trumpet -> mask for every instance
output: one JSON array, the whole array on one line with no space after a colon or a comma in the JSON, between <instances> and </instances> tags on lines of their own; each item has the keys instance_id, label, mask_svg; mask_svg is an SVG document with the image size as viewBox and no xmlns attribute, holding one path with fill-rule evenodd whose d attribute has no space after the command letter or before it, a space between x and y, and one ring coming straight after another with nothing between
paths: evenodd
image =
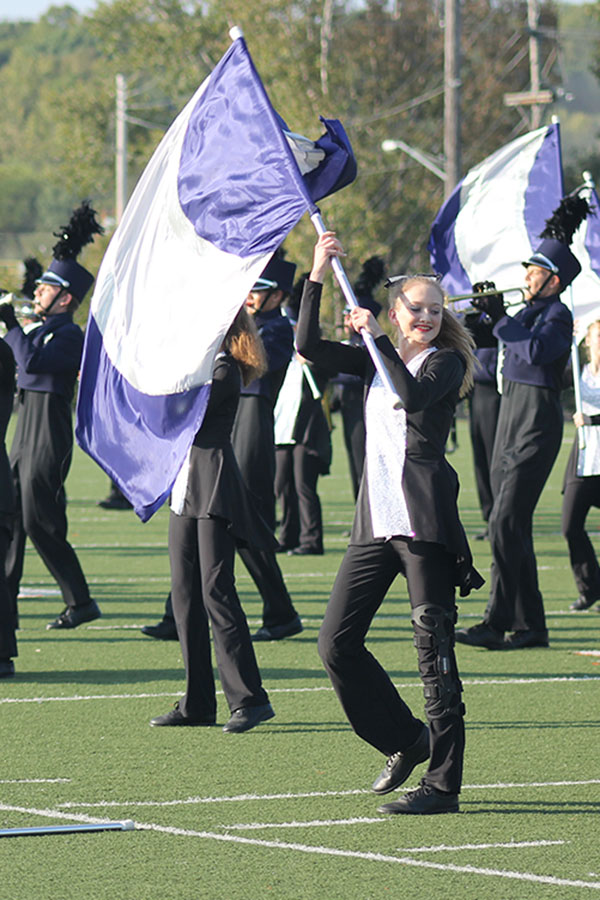
<instances>
[{"instance_id":1,"label":"trumpet","mask_svg":"<svg viewBox=\"0 0 600 900\"><path fill-rule=\"evenodd\" d=\"M453 312L460 312L479 311L470 301L476 298L491 296L498 294L503 294L519 292L521 295L520 299L505 304L508 308L520 305L525 301L525 296L526 288L521 286L504 289L493 288L480 291L473 291L466 293L449 297L447 301L449 305L452 304Z\"/></svg>"}]
</instances>

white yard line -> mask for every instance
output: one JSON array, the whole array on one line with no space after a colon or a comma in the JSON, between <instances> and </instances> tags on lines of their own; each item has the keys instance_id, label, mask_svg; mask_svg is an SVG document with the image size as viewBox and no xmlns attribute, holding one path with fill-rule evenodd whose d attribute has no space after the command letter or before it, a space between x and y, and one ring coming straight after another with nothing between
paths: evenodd
<instances>
[{"instance_id":1,"label":"white yard line","mask_svg":"<svg viewBox=\"0 0 600 900\"><path fill-rule=\"evenodd\" d=\"M346 850L319 845L315 846L284 841L242 837L238 835L186 829L152 823L136 822L135 829L162 833L272 849L300 852L307 854L399 864L407 867L482 876L565 887L578 887L600 890L600 882L561 878L555 876L450 863L438 863L410 857L369 852ZM105 823L114 821L70 812L64 812L54 809L38 809L0 803L0 812L17 812L32 816L89 823ZM468 845L450 847L440 846L404 849L397 851L401 853L411 853L487 849L494 848L519 848L562 844L562 841L529 841L506 844ZM349 824L348 820L333 820L330 825ZM368 822L373 820L356 819L351 824ZM289 823L284 823L281 827L290 827Z\"/></svg>"},{"instance_id":2,"label":"white yard line","mask_svg":"<svg viewBox=\"0 0 600 900\"><path fill-rule=\"evenodd\" d=\"M262 794L245 794L230 796L206 797L189 797L179 800L155 801L146 800L142 801L103 801L86 803L80 802L66 802L58 804L58 808L65 809L69 808L148 807L166 807L184 805L194 805L245 802L254 801L263 802L275 800L288 800L366 795L372 795L371 791L366 789L336 790L290 793ZM600 785L600 779L536 782L497 783L462 785L462 791L473 790L504 790L530 788L574 787L596 785Z\"/></svg>"},{"instance_id":3,"label":"white yard line","mask_svg":"<svg viewBox=\"0 0 600 900\"><path fill-rule=\"evenodd\" d=\"M150 692L115 694L22 697L6 697L0 698L0 704L12 704L62 702L76 702L100 700L131 700L180 696L181 691L175 692ZM537 684L538 685L559 683L596 684L600 679L600 675L583 675L579 676L564 676L530 677L500 679L496 678L480 679L461 679L464 686L508 686ZM277 688L268 687L269 694L295 694L329 692L334 690L328 685L311 687ZM421 682L398 683L396 687L403 690L410 688L422 688ZM219 689L216 694L223 694Z\"/></svg>"}]
</instances>

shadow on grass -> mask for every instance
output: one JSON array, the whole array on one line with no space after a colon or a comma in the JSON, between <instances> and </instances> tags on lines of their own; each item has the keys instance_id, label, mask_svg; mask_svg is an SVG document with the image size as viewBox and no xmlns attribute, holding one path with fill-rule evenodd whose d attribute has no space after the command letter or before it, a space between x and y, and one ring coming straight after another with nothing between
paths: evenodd
<instances>
[{"instance_id":1,"label":"shadow on grass","mask_svg":"<svg viewBox=\"0 0 600 900\"><path fill-rule=\"evenodd\" d=\"M171 669L99 670L63 670L59 669L30 672L19 671L13 682L44 685L53 684L64 684L73 685L80 684L105 686L110 685L147 684L153 682L170 681L185 682L185 677L183 668Z\"/></svg>"},{"instance_id":2,"label":"shadow on grass","mask_svg":"<svg viewBox=\"0 0 600 900\"><path fill-rule=\"evenodd\" d=\"M476 801L469 800L465 801L461 799L461 811L471 815L476 814L507 815L524 814L529 815L533 814L544 815L585 814L585 813L597 815L600 810L600 803L573 801L525 801L521 800L509 801L503 800L492 803L488 800Z\"/></svg>"},{"instance_id":3,"label":"shadow on grass","mask_svg":"<svg viewBox=\"0 0 600 900\"><path fill-rule=\"evenodd\" d=\"M483 730L487 731L500 730L526 730L551 729L553 730L565 728L584 728L589 731L590 726L596 724L589 720L579 721L570 721L562 719L558 721L551 721L541 722L537 720L514 721L500 722L496 721L484 722L476 722L468 721L467 726L469 730Z\"/></svg>"}]
</instances>

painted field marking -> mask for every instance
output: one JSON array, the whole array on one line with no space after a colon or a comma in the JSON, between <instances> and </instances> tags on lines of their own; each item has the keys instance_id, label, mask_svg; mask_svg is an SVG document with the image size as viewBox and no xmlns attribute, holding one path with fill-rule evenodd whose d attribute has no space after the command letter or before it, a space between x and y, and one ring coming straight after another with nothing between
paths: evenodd
<instances>
[{"instance_id":1,"label":"painted field marking","mask_svg":"<svg viewBox=\"0 0 600 900\"><path fill-rule=\"evenodd\" d=\"M370 852L344 850L322 846L314 846L289 842L251 838L235 835L176 828L149 823L135 822L136 830L147 830L176 835L187 836L275 849L289 850L303 853L398 864L410 867L465 874L470 874L567 887L580 887L600 890L600 881L596 882L561 878L545 875L448 863L442 863Z\"/></svg>"},{"instance_id":2,"label":"painted field marking","mask_svg":"<svg viewBox=\"0 0 600 900\"><path fill-rule=\"evenodd\" d=\"M155 801L146 800L142 801L102 801L86 803L82 802L64 802L57 805L59 809L76 808L141 807L169 807L183 805L193 805L256 801L262 802L274 800L287 800L367 795L372 796L372 792L368 789L350 789L337 791L333 790L291 793L261 794L245 794L229 796L211 797L190 797L179 800ZM499 783L463 785L461 790L502 790L532 788L568 787L587 786L600 784L600 779L538 782Z\"/></svg>"},{"instance_id":3,"label":"painted field marking","mask_svg":"<svg viewBox=\"0 0 600 900\"><path fill-rule=\"evenodd\" d=\"M22 778L24 779L0 779L0 784L42 784L65 783L71 783L71 778L36 778L28 779Z\"/></svg>"},{"instance_id":4,"label":"painted field marking","mask_svg":"<svg viewBox=\"0 0 600 900\"><path fill-rule=\"evenodd\" d=\"M348 825L382 823L388 821L388 817L367 818L369 817L352 817L354 818L325 820L313 820L302 822L262 823L258 822L254 823L222 824L215 826L227 830L252 830L275 829L318 827L329 827L341 825Z\"/></svg>"},{"instance_id":5,"label":"painted field marking","mask_svg":"<svg viewBox=\"0 0 600 900\"><path fill-rule=\"evenodd\" d=\"M181 691L175 692L152 692L116 694L82 695L63 696L12 698L0 698L0 705L7 704L62 702L76 702L100 700L130 700L177 697L181 696ZM498 679L494 678L484 679L462 679L463 685L472 687L479 686L508 686L537 684L574 683L580 684L597 683L600 679L600 675L583 675L579 676L547 676ZM312 687L268 688L270 694L301 694L325 692L333 693L333 688L327 685ZM397 688L403 690L411 688L423 688L420 682L396 683ZM217 695L222 695L223 691L217 690Z\"/></svg>"},{"instance_id":6,"label":"painted field marking","mask_svg":"<svg viewBox=\"0 0 600 900\"><path fill-rule=\"evenodd\" d=\"M344 850L322 846L314 846L288 842L249 838L235 835L185 829L151 823L135 822L136 831L145 830L181 836L194 837L274 849L290 850L302 853L399 864L404 866L467 874L474 874L506 879L568 887L581 887L600 890L600 882L594 882L521 872L446 863L436 863L429 861L370 852ZM38 809L4 804L0 804L0 812L17 812L33 816L90 823L112 823L114 820L93 818L82 814L65 813L52 809Z\"/></svg>"},{"instance_id":7,"label":"painted field marking","mask_svg":"<svg viewBox=\"0 0 600 900\"><path fill-rule=\"evenodd\" d=\"M406 853L433 853L451 851L478 850L487 849L510 849L533 848L545 846L564 845L572 842L571 841L559 840L538 840L536 841L513 841L504 843L500 842L496 843L476 843L457 845L443 845L407 848L397 848L397 852Z\"/></svg>"}]
</instances>

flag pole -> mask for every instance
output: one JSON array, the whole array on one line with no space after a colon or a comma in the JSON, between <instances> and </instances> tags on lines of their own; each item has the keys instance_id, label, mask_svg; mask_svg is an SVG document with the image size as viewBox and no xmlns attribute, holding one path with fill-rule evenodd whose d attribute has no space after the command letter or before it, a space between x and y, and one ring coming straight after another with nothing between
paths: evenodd
<instances>
[{"instance_id":1,"label":"flag pole","mask_svg":"<svg viewBox=\"0 0 600 900\"><path fill-rule=\"evenodd\" d=\"M576 412L582 415L582 404L580 379L581 375L578 345L576 333L574 328L571 351L571 359L574 389L575 404ZM588 190L591 197L595 185L591 174L588 170L583 172L584 188ZM578 444L579 450L585 449L585 433L583 427L577 427ZM572 284L570 285L568 294L569 300L569 305L574 318L574 305Z\"/></svg>"},{"instance_id":2,"label":"flag pole","mask_svg":"<svg viewBox=\"0 0 600 900\"><path fill-rule=\"evenodd\" d=\"M395 388L388 371L384 364L372 334L361 328L360 334L385 387L391 394L394 400L393 409L401 409L404 405ZM331 263L334 274L349 306L353 308L360 306L340 260L336 257L331 257ZM327 231L319 211L315 210L310 217L319 237Z\"/></svg>"}]
</instances>

